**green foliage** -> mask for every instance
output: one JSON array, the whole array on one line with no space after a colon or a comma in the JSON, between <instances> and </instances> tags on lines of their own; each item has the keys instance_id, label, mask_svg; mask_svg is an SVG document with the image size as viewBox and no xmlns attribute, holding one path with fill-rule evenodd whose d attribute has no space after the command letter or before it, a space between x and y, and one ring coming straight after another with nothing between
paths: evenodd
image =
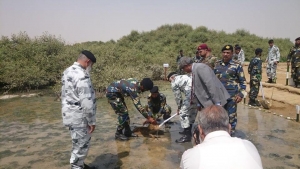
<instances>
[{"instance_id":1,"label":"green foliage","mask_svg":"<svg viewBox=\"0 0 300 169\"><path fill-rule=\"evenodd\" d=\"M75 62L79 54L83 49L92 51L97 58L97 63L93 66L92 75L93 83L97 91L104 91L106 86L110 84L114 80L133 77L139 79L146 77L150 77L155 80L159 80L164 72L162 65L169 62L170 67L168 71L174 71L176 68L176 58L180 49L184 50L184 56L194 57L198 45L202 43L207 43L215 56L221 57L221 48L225 45L229 44L233 45L238 44L245 50L246 60L250 60L254 55L254 50L259 47L263 49L263 59L265 59L268 51L268 38L259 37L243 29L239 29L235 32L231 34L221 31L210 30L203 26L198 27L194 29L189 25L183 24L177 24L171 25L167 24L149 32L139 32L134 30L128 35L121 38L117 41L111 40L106 42L96 41L78 43L71 45L67 45L62 39L46 33L39 37L31 38L24 32L8 37L2 36L0 40L0 87L2 91L16 90L18 91L34 89L50 86L58 93L60 90L60 81L62 73L65 69ZM281 61L285 61L289 50L293 43L288 39L274 38L275 43L280 49L281 57Z\"/></svg>"}]
</instances>

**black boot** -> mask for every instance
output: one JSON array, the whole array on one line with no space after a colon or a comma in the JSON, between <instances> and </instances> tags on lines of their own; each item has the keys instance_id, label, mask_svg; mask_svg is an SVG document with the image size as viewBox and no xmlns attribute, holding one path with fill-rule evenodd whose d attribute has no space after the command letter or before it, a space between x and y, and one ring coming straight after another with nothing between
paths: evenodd
<instances>
[{"instance_id":1,"label":"black boot","mask_svg":"<svg viewBox=\"0 0 300 169\"><path fill-rule=\"evenodd\" d=\"M127 126L125 126L124 136L125 135L127 137L138 137L138 135L133 133L131 130L129 125Z\"/></svg>"},{"instance_id":2,"label":"black boot","mask_svg":"<svg viewBox=\"0 0 300 169\"><path fill-rule=\"evenodd\" d=\"M256 105L259 107L261 107L261 105L259 101L257 100L255 100Z\"/></svg>"},{"instance_id":3,"label":"black boot","mask_svg":"<svg viewBox=\"0 0 300 169\"><path fill-rule=\"evenodd\" d=\"M176 140L176 143L180 143L189 142L191 141L191 126L193 125L190 125L190 127L184 129L185 134L180 138Z\"/></svg>"},{"instance_id":4,"label":"black boot","mask_svg":"<svg viewBox=\"0 0 300 169\"><path fill-rule=\"evenodd\" d=\"M129 140L129 138L122 134L122 130L117 130L115 134L115 138L120 140L123 141Z\"/></svg>"},{"instance_id":5,"label":"black boot","mask_svg":"<svg viewBox=\"0 0 300 169\"><path fill-rule=\"evenodd\" d=\"M179 132L179 134L185 135L185 128L184 130Z\"/></svg>"},{"instance_id":6,"label":"black boot","mask_svg":"<svg viewBox=\"0 0 300 169\"><path fill-rule=\"evenodd\" d=\"M266 83L272 83L272 79L270 77L267 82L266 80Z\"/></svg>"},{"instance_id":7,"label":"black boot","mask_svg":"<svg viewBox=\"0 0 300 169\"><path fill-rule=\"evenodd\" d=\"M255 100L250 98L249 102L248 103L249 106L257 106Z\"/></svg>"}]
</instances>

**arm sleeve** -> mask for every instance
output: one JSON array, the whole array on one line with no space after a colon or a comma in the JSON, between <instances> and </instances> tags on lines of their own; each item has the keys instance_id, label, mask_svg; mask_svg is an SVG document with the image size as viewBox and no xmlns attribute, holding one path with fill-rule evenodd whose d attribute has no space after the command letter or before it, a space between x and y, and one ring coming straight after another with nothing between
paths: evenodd
<instances>
[{"instance_id":1,"label":"arm sleeve","mask_svg":"<svg viewBox=\"0 0 300 169\"><path fill-rule=\"evenodd\" d=\"M242 99L244 96L243 92L244 93L246 89L246 80L244 74L243 69L241 65L238 65L237 70L237 76L239 84L239 88L240 87L238 95L239 95Z\"/></svg>"},{"instance_id":2,"label":"arm sleeve","mask_svg":"<svg viewBox=\"0 0 300 169\"><path fill-rule=\"evenodd\" d=\"M96 101L94 95L94 90L92 86L91 87L91 82L89 77L85 77L85 78L79 80L77 84L77 89L78 95L80 102L81 107L83 108L84 116L86 119L88 123L88 125L95 125L96 123L96 116L95 118L96 111Z\"/></svg>"},{"instance_id":3,"label":"arm sleeve","mask_svg":"<svg viewBox=\"0 0 300 169\"><path fill-rule=\"evenodd\" d=\"M279 63L280 59L280 52L278 46L276 49L276 61L278 61Z\"/></svg>"},{"instance_id":4,"label":"arm sleeve","mask_svg":"<svg viewBox=\"0 0 300 169\"><path fill-rule=\"evenodd\" d=\"M130 97L132 100L134 104L134 105L139 112L146 118L148 118L148 114L145 109L141 104L140 99L137 93L138 92L132 91L129 89L127 89L128 94L129 92Z\"/></svg>"},{"instance_id":5,"label":"arm sleeve","mask_svg":"<svg viewBox=\"0 0 300 169\"><path fill-rule=\"evenodd\" d=\"M179 86L177 84L176 85L174 81L172 84L172 90L174 94L176 103L178 107L178 109L180 109L182 105L183 99L182 100L182 96Z\"/></svg>"}]
</instances>

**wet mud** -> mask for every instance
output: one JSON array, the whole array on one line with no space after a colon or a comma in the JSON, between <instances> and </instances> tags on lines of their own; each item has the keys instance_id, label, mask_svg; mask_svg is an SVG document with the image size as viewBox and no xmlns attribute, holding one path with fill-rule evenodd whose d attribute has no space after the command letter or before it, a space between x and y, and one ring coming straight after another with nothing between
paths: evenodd
<instances>
[{"instance_id":1,"label":"wet mud","mask_svg":"<svg viewBox=\"0 0 300 169\"><path fill-rule=\"evenodd\" d=\"M69 162L71 145L71 141L68 129L62 125L60 109L60 102L53 101L53 97L42 96L44 97L22 98L18 98L0 101L0 169L34 169L49 168L62 169L69 168ZM177 132L182 131L178 117L173 118L166 128L163 126L157 130L153 130L141 124L146 120L135 109L129 99L126 99L130 114L131 128L140 137L132 138L128 141L123 141L115 140L114 135L117 124L117 116L113 111L105 98L97 100L97 125L92 137L89 154L85 162L100 169L104 168L107 169L122 168L126 169L179 168L180 160L182 153L187 149L192 147L191 143L178 144L174 141L182 136ZM238 104L238 121L236 137L250 140L257 148L261 156L264 168L300 168L300 123L286 119L268 112L242 104ZM175 111L176 107L173 94L171 91L168 82L160 87L160 91L167 96L167 102ZM147 94L142 94L142 103L146 104L146 98ZM278 114L286 109L279 109L275 111Z\"/></svg>"}]
</instances>

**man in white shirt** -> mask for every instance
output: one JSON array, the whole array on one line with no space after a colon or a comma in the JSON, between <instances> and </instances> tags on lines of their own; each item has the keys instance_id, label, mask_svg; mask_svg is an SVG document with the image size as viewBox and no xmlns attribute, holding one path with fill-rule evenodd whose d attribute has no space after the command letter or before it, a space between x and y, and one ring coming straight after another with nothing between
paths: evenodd
<instances>
[{"instance_id":1,"label":"man in white shirt","mask_svg":"<svg viewBox=\"0 0 300 169\"><path fill-rule=\"evenodd\" d=\"M229 136L229 132L231 127L229 123L229 119L228 114L225 109L221 106L215 105L207 107L198 113L198 119L196 119L198 125L194 133L194 138L196 143L201 143L184 152L182 156L180 167L182 169L263 169L260 156L255 146L249 141L234 137Z\"/></svg>"}]
</instances>

